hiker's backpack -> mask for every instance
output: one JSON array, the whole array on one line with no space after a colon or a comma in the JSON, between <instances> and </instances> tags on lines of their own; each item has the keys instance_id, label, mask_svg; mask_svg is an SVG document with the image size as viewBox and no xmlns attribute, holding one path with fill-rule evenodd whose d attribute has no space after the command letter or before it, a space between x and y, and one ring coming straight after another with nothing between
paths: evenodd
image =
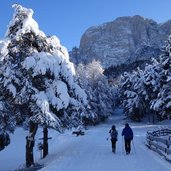
<instances>
[{"instance_id":1,"label":"hiker's backpack","mask_svg":"<svg viewBox=\"0 0 171 171\"><path fill-rule=\"evenodd\" d=\"M110 133L110 135L112 139L116 139L117 141L117 137L118 133L116 130L112 130L111 128Z\"/></svg>"}]
</instances>

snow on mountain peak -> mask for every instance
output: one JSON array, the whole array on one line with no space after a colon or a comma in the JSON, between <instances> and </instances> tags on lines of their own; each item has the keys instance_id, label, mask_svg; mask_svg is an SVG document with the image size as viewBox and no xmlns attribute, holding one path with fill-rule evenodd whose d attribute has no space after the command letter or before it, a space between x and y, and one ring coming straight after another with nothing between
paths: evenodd
<instances>
[{"instance_id":1,"label":"snow on mountain peak","mask_svg":"<svg viewBox=\"0 0 171 171\"><path fill-rule=\"evenodd\" d=\"M111 22L107 22L101 25L88 28L82 36L80 41L80 45L78 49L77 54L74 54L74 49L70 54L72 60L76 63L88 63L94 60L99 60L104 68L107 68L113 65L114 66L121 64L126 64L134 62L140 60L151 60L152 57L158 57L161 53L161 49L165 42L165 41L170 33L171 21L168 21L161 25L151 19L147 19L135 14L135 16L130 16L120 17Z\"/></svg>"}]
</instances>

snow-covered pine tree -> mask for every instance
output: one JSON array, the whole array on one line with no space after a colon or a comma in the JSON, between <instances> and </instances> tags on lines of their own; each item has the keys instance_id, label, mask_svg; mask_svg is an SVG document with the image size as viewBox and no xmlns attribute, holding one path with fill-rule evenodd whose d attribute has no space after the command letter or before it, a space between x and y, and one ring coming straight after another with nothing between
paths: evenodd
<instances>
[{"instance_id":1,"label":"snow-covered pine tree","mask_svg":"<svg viewBox=\"0 0 171 171\"><path fill-rule=\"evenodd\" d=\"M168 39L163 53L160 57L159 65L160 69L159 76L160 80L160 88L158 91L157 97L153 102L151 106L152 109L156 111L159 119L171 119L171 94L170 96L171 88L171 34Z\"/></svg>"},{"instance_id":2,"label":"snow-covered pine tree","mask_svg":"<svg viewBox=\"0 0 171 171\"><path fill-rule=\"evenodd\" d=\"M123 72L125 73L121 76L119 89L120 100L121 104L124 109L124 114L125 112L126 116L131 117L134 113L134 109L133 111L136 101L137 94L133 91L133 88L132 83L133 85L131 78L132 75L126 72Z\"/></svg>"},{"instance_id":3,"label":"snow-covered pine tree","mask_svg":"<svg viewBox=\"0 0 171 171\"><path fill-rule=\"evenodd\" d=\"M140 72L138 76L140 78L138 79L133 79L135 75L136 74L128 74L128 73L123 76L122 77L121 81L120 94L125 110L128 114L133 111L134 102L137 104L138 101L142 103L139 104L143 104L143 109L139 106L138 108L149 116L149 120L152 116L153 123L156 115L158 119L171 119L171 94L170 96L171 88L171 37L170 35L166 45L162 55L161 54L160 59L158 62L156 59L152 59L152 64L146 65L144 72ZM138 100L137 97L140 97L141 100Z\"/></svg>"},{"instance_id":4,"label":"snow-covered pine tree","mask_svg":"<svg viewBox=\"0 0 171 171\"><path fill-rule=\"evenodd\" d=\"M59 39L55 36L47 36L41 31L39 29L37 22L32 18L33 10L25 8L20 5L16 4L12 6L16 9L15 10L12 21L10 23L4 39L0 41L0 85L1 89L0 96L0 131L4 132L15 129L16 124L27 122L30 124L30 132L27 138L30 141L34 140L34 136L37 129L37 125L41 125L47 127L51 127L61 132L66 125L61 121L66 119L64 119L63 111L66 110L69 105L79 107L87 103L85 92L77 84L74 79L75 71L73 65L69 60L69 56L66 48L60 45ZM35 161L27 161L27 166L30 166Z\"/></svg>"},{"instance_id":5,"label":"snow-covered pine tree","mask_svg":"<svg viewBox=\"0 0 171 171\"><path fill-rule=\"evenodd\" d=\"M161 67L159 65L158 61L156 59L152 59L152 64L150 64L146 65L145 69L141 78L143 81L142 95L144 99L144 101L146 108L146 112L144 113L148 114L149 121L151 121L151 117L154 124L155 119L155 113L152 107L151 107L154 102L156 99L160 89L160 76L159 72L161 71Z\"/></svg>"},{"instance_id":6,"label":"snow-covered pine tree","mask_svg":"<svg viewBox=\"0 0 171 171\"><path fill-rule=\"evenodd\" d=\"M73 47L71 52L69 53L70 59L76 66L79 62L77 62L81 59L79 59L80 55L79 49L77 47Z\"/></svg>"},{"instance_id":7,"label":"snow-covered pine tree","mask_svg":"<svg viewBox=\"0 0 171 171\"><path fill-rule=\"evenodd\" d=\"M127 115L132 116L138 113L138 111L142 111L141 112L139 116L142 116L148 113L149 121L151 121L151 116L154 123L155 119L155 115L156 117L161 119L164 118L170 118L169 114L170 108L170 95L169 93L171 89L170 88L170 80L171 76L170 71L169 65L170 66L169 52L167 50L169 46L169 44L166 49L166 52L160 57L160 61L159 63L156 59L152 59L152 64L146 65L145 70L143 71L138 70L138 72L134 72L130 74L126 73L121 77L120 90L120 95L122 103L123 106Z\"/></svg>"},{"instance_id":8,"label":"snow-covered pine tree","mask_svg":"<svg viewBox=\"0 0 171 171\"><path fill-rule=\"evenodd\" d=\"M138 72L134 71L134 72L130 74L126 72L121 76L119 92L120 92L120 98L122 107L123 106L125 114L129 117L134 120L139 121L143 118L145 106L144 107L144 102L142 97L141 94L142 80L141 82L140 75L141 71L139 70Z\"/></svg>"},{"instance_id":9,"label":"snow-covered pine tree","mask_svg":"<svg viewBox=\"0 0 171 171\"><path fill-rule=\"evenodd\" d=\"M95 124L103 120L109 116L113 113L115 107L115 103L117 92L116 87L112 86L109 85L108 80L106 76L104 76L103 71L104 71L99 61L93 61L86 65L80 64L78 65L77 70L77 75L79 84L85 89L88 99L88 108L86 108L86 111L87 115L83 117L84 122L88 123Z\"/></svg>"}]
</instances>

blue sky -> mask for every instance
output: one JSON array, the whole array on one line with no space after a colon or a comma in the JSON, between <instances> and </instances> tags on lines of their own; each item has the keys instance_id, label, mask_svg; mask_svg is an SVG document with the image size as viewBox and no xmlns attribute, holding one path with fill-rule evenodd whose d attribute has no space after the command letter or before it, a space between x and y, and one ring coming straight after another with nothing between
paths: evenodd
<instances>
[{"instance_id":1,"label":"blue sky","mask_svg":"<svg viewBox=\"0 0 171 171\"><path fill-rule=\"evenodd\" d=\"M71 50L73 46L79 46L81 36L89 27L94 26L110 21L112 21L118 17L125 16L141 15L142 17L153 19L159 23L164 22L171 19L171 0L0 0L0 38L3 38L7 28L8 23L12 18L13 13L12 4L18 3L28 8L32 8L34 12L33 18L37 21L41 30L47 35L56 35L60 40L62 45L66 47L69 50Z\"/></svg>"}]
</instances>

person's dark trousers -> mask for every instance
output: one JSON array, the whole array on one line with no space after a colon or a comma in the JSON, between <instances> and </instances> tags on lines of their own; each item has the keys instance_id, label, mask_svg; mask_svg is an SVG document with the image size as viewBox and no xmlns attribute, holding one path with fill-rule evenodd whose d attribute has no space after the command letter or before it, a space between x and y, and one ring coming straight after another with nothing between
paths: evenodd
<instances>
[{"instance_id":1,"label":"person's dark trousers","mask_svg":"<svg viewBox=\"0 0 171 171\"><path fill-rule=\"evenodd\" d=\"M131 150L131 140L129 139L125 139L125 149L127 154L129 154Z\"/></svg>"},{"instance_id":2,"label":"person's dark trousers","mask_svg":"<svg viewBox=\"0 0 171 171\"><path fill-rule=\"evenodd\" d=\"M114 152L115 154L116 146L116 139L111 139L112 147L112 152Z\"/></svg>"}]
</instances>

